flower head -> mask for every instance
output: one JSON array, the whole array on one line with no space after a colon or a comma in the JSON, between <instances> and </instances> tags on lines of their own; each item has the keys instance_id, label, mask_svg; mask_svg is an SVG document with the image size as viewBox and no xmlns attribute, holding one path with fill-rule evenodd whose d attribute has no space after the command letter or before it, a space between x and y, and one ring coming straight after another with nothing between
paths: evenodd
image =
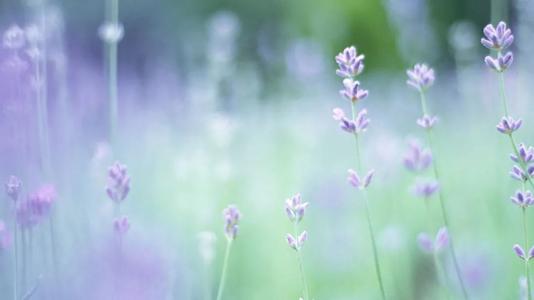
<instances>
[{"instance_id":1,"label":"flower head","mask_svg":"<svg viewBox=\"0 0 534 300\"><path fill-rule=\"evenodd\" d=\"M368 172L362 180L358 174L357 173L357 172L352 169L348 169L348 174L349 174L347 179L350 184L355 187L360 189L364 189L368 187L370 184L372 180L374 174L374 170L372 169L368 171Z\"/></svg>"},{"instance_id":2,"label":"flower head","mask_svg":"<svg viewBox=\"0 0 534 300\"><path fill-rule=\"evenodd\" d=\"M42 186L36 191L28 196L28 201L33 214L40 218L45 217L49 213L53 203L57 200L57 193L53 185L47 184Z\"/></svg>"},{"instance_id":3,"label":"flower head","mask_svg":"<svg viewBox=\"0 0 534 300\"><path fill-rule=\"evenodd\" d=\"M241 213L235 205L229 205L228 207L223 210L223 215L225 223L225 234L228 240L233 240L236 238L238 231L239 226L238 225L239 221L241 217Z\"/></svg>"},{"instance_id":4,"label":"flower head","mask_svg":"<svg viewBox=\"0 0 534 300\"><path fill-rule=\"evenodd\" d=\"M431 129L437 121L437 117L428 115L425 114L424 116L418 119L417 119L416 123L421 127L425 129Z\"/></svg>"},{"instance_id":5,"label":"flower head","mask_svg":"<svg viewBox=\"0 0 534 300\"><path fill-rule=\"evenodd\" d=\"M524 251L524 249L518 244L516 244L512 247L515 253L519 258L523 260L527 260L527 261L533 258L534 256L534 246L529 249L528 253Z\"/></svg>"},{"instance_id":6,"label":"flower head","mask_svg":"<svg viewBox=\"0 0 534 300\"><path fill-rule=\"evenodd\" d=\"M511 29L507 28L507 24L501 20L495 28L492 24L488 24L483 30L484 37L481 40L482 45L489 49L493 49L499 51L507 48L513 43L514 39Z\"/></svg>"},{"instance_id":7,"label":"flower head","mask_svg":"<svg viewBox=\"0 0 534 300\"><path fill-rule=\"evenodd\" d=\"M309 204L308 202L304 202L303 203L300 192L290 198L286 199L285 204L285 210L288 217L292 222L297 222L297 223L301 221Z\"/></svg>"},{"instance_id":8,"label":"flower head","mask_svg":"<svg viewBox=\"0 0 534 300\"><path fill-rule=\"evenodd\" d=\"M486 56L484 60L486 65L487 66L492 69L498 72L503 72L508 68L510 67L513 62L513 53L511 52L507 52L507 53L503 55L500 53L497 54L497 58L493 58L492 56Z\"/></svg>"},{"instance_id":9,"label":"flower head","mask_svg":"<svg viewBox=\"0 0 534 300\"><path fill-rule=\"evenodd\" d=\"M358 55L355 46L351 46L344 49L343 52L339 53L335 58L339 68L336 70L336 74L341 77L348 78L352 78L360 74L364 70L364 65L363 61L364 59L364 55Z\"/></svg>"},{"instance_id":10,"label":"flower head","mask_svg":"<svg viewBox=\"0 0 534 300\"><path fill-rule=\"evenodd\" d=\"M356 101L365 99L368 95L368 91L361 88L360 85L359 81L356 81L350 78L347 78L343 80L344 89L340 90L340 94L349 100L353 102L357 102Z\"/></svg>"},{"instance_id":11,"label":"flower head","mask_svg":"<svg viewBox=\"0 0 534 300\"><path fill-rule=\"evenodd\" d=\"M524 172L522 168L516 165L514 165L509 173L509 174L512 178L517 180L520 181L527 181L529 177L530 176L534 175L532 172L534 171L534 169L533 169L529 167L527 170L529 172L528 174Z\"/></svg>"},{"instance_id":12,"label":"flower head","mask_svg":"<svg viewBox=\"0 0 534 300\"><path fill-rule=\"evenodd\" d=\"M446 227L441 227L433 240L430 235L426 233L420 233L417 238L418 243L421 249L422 250L427 253L438 253L448 245L449 241L449 236L448 231Z\"/></svg>"},{"instance_id":13,"label":"flower head","mask_svg":"<svg viewBox=\"0 0 534 300\"><path fill-rule=\"evenodd\" d=\"M409 170L413 172L421 172L427 169L431 165L432 161L432 155L429 149L425 149L421 146L419 142L414 140L410 144L410 148L408 152L405 156L403 162L405 167Z\"/></svg>"},{"instance_id":14,"label":"flower head","mask_svg":"<svg viewBox=\"0 0 534 300\"><path fill-rule=\"evenodd\" d=\"M18 177L14 176L10 176L6 184L5 185L6 194L7 194L9 198L16 202L18 200L22 186L22 182Z\"/></svg>"},{"instance_id":15,"label":"flower head","mask_svg":"<svg viewBox=\"0 0 534 300\"><path fill-rule=\"evenodd\" d=\"M512 202L521 207L525 208L534 204L534 198L531 192L529 191L524 191L526 192L520 191L516 191L515 195L510 198Z\"/></svg>"},{"instance_id":16,"label":"flower head","mask_svg":"<svg viewBox=\"0 0 534 300\"><path fill-rule=\"evenodd\" d=\"M308 238L308 234L307 231L303 231L298 237L294 237L293 235L289 234L286 235L286 239L287 241L289 246L293 249L297 251L299 251L302 247L304 243Z\"/></svg>"},{"instance_id":17,"label":"flower head","mask_svg":"<svg viewBox=\"0 0 534 300\"><path fill-rule=\"evenodd\" d=\"M18 50L24 47L26 40L24 30L17 25L13 25L8 28L4 34L3 39L3 43L4 47L13 50Z\"/></svg>"},{"instance_id":18,"label":"flower head","mask_svg":"<svg viewBox=\"0 0 534 300\"><path fill-rule=\"evenodd\" d=\"M519 163L523 162L527 164L532 162L534 159L534 148L531 146L525 146L522 142L520 145L519 143L518 151L519 157L514 154L510 154L510 156L511 160L517 163Z\"/></svg>"},{"instance_id":19,"label":"flower head","mask_svg":"<svg viewBox=\"0 0 534 300\"><path fill-rule=\"evenodd\" d=\"M420 182L416 183L414 190L414 194L419 197L427 199L433 196L439 189L439 183L435 181L426 181L424 182Z\"/></svg>"},{"instance_id":20,"label":"flower head","mask_svg":"<svg viewBox=\"0 0 534 300\"><path fill-rule=\"evenodd\" d=\"M127 196L130 190L130 178L127 172L127 167L117 162L108 169L108 184L106 190L108 197L116 203L122 202Z\"/></svg>"},{"instance_id":21,"label":"flower head","mask_svg":"<svg viewBox=\"0 0 534 300\"><path fill-rule=\"evenodd\" d=\"M120 236L124 236L128 231L130 227L130 223L128 218L127 216L124 216L117 218L113 221L114 232Z\"/></svg>"},{"instance_id":22,"label":"flower head","mask_svg":"<svg viewBox=\"0 0 534 300\"><path fill-rule=\"evenodd\" d=\"M408 79L407 84L413 87L419 91L423 91L429 88L433 83L435 79L434 70L425 64L416 64L413 69L407 70Z\"/></svg>"},{"instance_id":23,"label":"flower head","mask_svg":"<svg viewBox=\"0 0 534 300\"><path fill-rule=\"evenodd\" d=\"M522 120L520 119L515 120L515 119L509 116L505 117L503 117L496 127L498 131L504 134L510 134L517 130L521 127L522 123Z\"/></svg>"}]
</instances>

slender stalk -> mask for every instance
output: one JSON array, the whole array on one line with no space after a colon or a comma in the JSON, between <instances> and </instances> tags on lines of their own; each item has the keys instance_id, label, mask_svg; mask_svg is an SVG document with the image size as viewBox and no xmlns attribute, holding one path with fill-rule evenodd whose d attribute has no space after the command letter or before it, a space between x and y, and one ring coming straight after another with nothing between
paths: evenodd
<instances>
[{"instance_id":1,"label":"slender stalk","mask_svg":"<svg viewBox=\"0 0 534 300\"><path fill-rule=\"evenodd\" d=\"M524 233L524 249L529 249L528 232L526 209L527 208L523 207L522 210L523 227ZM525 259L525 263L524 261L525 267L525 274L527 282L527 299L530 300L532 299L531 292L530 272L529 271L529 259Z\"/></svg>"},{"instance_id":2,"label":"slender stalk","mask_svg":"<svg viewBox=\"0 0 534 300\"><path fill-rule=\"evenodd\" d=\"M455 249L453 242L453 238L449 235L449 246L453 263L455 270L462 292L464 299L469 299L469 297L462 277L460 268L458 262ZM436 161L436 154L434 150L433 141L432 129L430 127L426 129L428 146L433 156L434 161L432 164L433 169L434 177L437 182L440 182L439 172ZM443 222L445 226L450 231L448 216L445 204L445 198L441 187L438 191L438 196ZM423 115L428 115L428 111L426 103L426 99L424 91L420 91L421 106Z\"/></svg>"},{"instance_id":3,"label":"slender stalk","mask_svg":"<svg viewBox=\"0 0 534 300\"><path fill-rule=\"evenodd\" d=\"M14 260L13 281L13 296L14 300L18 300L18 259L19 261L18 254L18 230L17 226L16 217L14 217L13 227L14 233Z\"/></svg>"},{"instance_id":4,"label":"slender stalk","mask_svg":"<svg viewBox=\"0 0 534 300\"><path fill-rule=\"evenodd\" d=\"M232 244L232 240L228 238L227 246L225 252L222 273L220 280L217 296L216 300L221 300L225 285L226 281L226 276L229 258L229 256Z\"/></svg>"},{"instance_id":5,"label":"slender stalk","mask_svg":"<svg viewBox=\"0 0 534 300\"><path fill-rule=\"evenodd\" d=\"M22 278L21 283L21 289L22 291L26 289L26 284L27 258L27 254L26 239L26 235L25 228L21 230L22 250L22 265L21 269L22 269L21 273Z\"/></svg>"},{"instance_id":6,"label":"slender stalk","mask_svg":"<svg viewBox=\"0 0 534 300\"><path fill-rule=\"evenodd\" d=\"M113 144L116 134L118 120L118 90L117 86L118 78L117 72L118 66L117 67L118 55L118 41L107 41L107 51L108 83L108 93L110 109L110 138ZM108 0L108 10L107 15L109 24L116 25L118 26L119 12L119 5L118 0Z\"/></svg>"},{"instance_id":7,"label":"slender stalk","mask_svg":"<svg viewBox=\"0 0 534 300\"><path fill-rule=\"evenodd\" d=\"M374 262L375 269L380 289L382 299L385 300L386 296L383 282L381 272L378 254L372 221L369 208L368 198L366 190L362 190L362 194L364 201L364 205L370 236L372 247ZM355 148L356 156L357 170L361 175L363 170L363 165L361 160L359 139L357 133L355 133ZM354 102L351 103L352 113L352 119L355 120L356 116L356 106Z\"/></svg>"},{"instance_id":8,"label":"slender stalk","mask_svg":"<svg viewBox=\"0 0 534 300\"><path fill-rule=\"evenodd\" d=\"M440 286L442 286L442 290L445 295L447 299L450 299L450 295L447 286L446 274L439 260L439 258L436 251L434 251L433 255L433 259L436 270L436 275L438 279L438 282L441 282Z\"/></svg>"},{"instance_id":9,"label":"slender stalk","mask_svg":"<svg viewBox=\"0 0 534 300\"><path fill-rule=\"evenodd\" d=\"M296 253L299 269L302 284L303 288L303 293L304 299L302 300L309 300L309 291L305 274L303 263L302 256L300 252L300 249L297 248ZM298 225L296 221L294 221L294 235L298 240L299 234Z\"/></svg>"}]
</instances>

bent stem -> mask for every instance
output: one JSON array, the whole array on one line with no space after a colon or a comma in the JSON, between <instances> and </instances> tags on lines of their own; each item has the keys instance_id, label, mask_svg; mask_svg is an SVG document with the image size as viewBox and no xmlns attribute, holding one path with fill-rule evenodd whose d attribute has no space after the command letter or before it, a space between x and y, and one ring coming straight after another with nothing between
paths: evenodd
<instances>
[{"instance_id":1,"label":"bent stem","mask_svg":"<svg viewBox=\"0 0 534 300\"><path fill-rule=\"evenodd\" d=\"M224 258L223 267L219 285L217 296L216 300L221 300L225 285L226 281L227 265L228 267L229 256L232 244L232 239L228 239L227 245Z\"/></svg>"},{"instance_id":2,"label":"bent stem","mask_svg":"<svg viewBox=\"0 0 534 300\"><path fill-rule=\"evenodd\" d=\"M299 268L300 275L303 288L303 293L304 299L302 300L309 300L309 291L306 278L304 269L302 256L300 252L300 248L297 248L296 252L297 260ZM299 235L298 225L296 221L294 221L294 236L298 239Z\"/></svg>"},{"instance_id":3,"label":"bent stem","mask_svg":"<svg viewBox=\"0 0 534 300\"><path fill-rule=\"evenodd\" d=\"M454 267L462 292L464 299L469 299L467 291L462 277L461 272L457 258L455 248L453 242L453 238L449 235L449 246ZM433 156L434 162L432 164L435 181L436 180L439 184L440 180L439 172L436 161L436 153L434 152L432 131L430 127L426 128L428 146ZM445 204L445 200L442 189L441 187L438 191L438 196L443 222L446 228L450 231L451 229L449 225L448 216ZM421 106L423 115L428 115L428 110L426 104L426 99L424 91L420 91Z\"/></svg>"},{"instance_id":4,"label":"bent stem","mask_svg":"<svg viewBox=\"0 0 534 300\"><path fill-rule=\"evenodd\" d=\"M366 191L362 189L362 193L368 227L369 232L371 241L374 260L374 264L377 277L380 289L382 299L385 300L386 296L382 278L378 254L372 221L369 208L368 197ZM356 159L357 167L357 171L361 173L363 170L363 165L361 159L360 152L360 148L358 134L354 132L355 142ZM354 102L351 103L352 113L352 119L355 120L356 116L356 107Z\"/></svg>"}]
</instances>

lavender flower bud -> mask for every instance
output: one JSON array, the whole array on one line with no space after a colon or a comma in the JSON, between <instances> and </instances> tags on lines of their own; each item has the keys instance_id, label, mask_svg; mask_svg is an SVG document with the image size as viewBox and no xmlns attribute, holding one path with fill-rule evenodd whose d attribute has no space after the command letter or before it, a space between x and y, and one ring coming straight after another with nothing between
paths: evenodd
<instances>
[{"instance_id":1,"label":"lavender flower bud","mask_svg":"<svg viewBox=\"0 0 534 300\"><path fill-rule=\"evenodd\" d=\"M429 254L439 252L448 245L449 241L449 236L448 231L446 227L442 227L438 231L434 240L432 238L429 234L425 233L420 233L417 238L418 243L422 251Z\"/></svg>"},{"instance_id":2,"label":"lavender flower bud","mask_svg":"<svg viewBox=\"0 0 534 300\"><path fill-rule=\"evenodd\" d=\"M407 74L409 79L407 80L407 84L413 87L419 91L423 91L429 88L433 83L435 79L434 70L430 68L425 64L416 64L413 69L407 70Z\"/></svg>"},{"instance_id":3,"label":"lavender flower bud","mask_svg":"<svg viewBox=\"0 0 534 300\"><path fill-rule=\"evenodd\" d=\"M355 122L355 127L356 133L358 133L365 132L367 129L370 122L370 120L367 116L367 109L362 109L358 114L356 117Z\"/></svg>"},{"instance_id":4,"label":"lavender flower bud","mask_svg":"<svg viewBox=\"0 0 534 300\"><path fill-rule=\"evenodd\" d=\"M515 195L510 198L512 202L521 207L525 208L533 204L534 204L534 198L531 192L529 191L524 191L526 192L520 191L516 191Z\"/></svg>"},{"instance_id":5,"label":"lavender flower bud","mask_svg":"<svg viewBox=\"0 0 534 300\"><path fill-rule=\"evenodd\" d=\"M109 198L117 204L122 202L127 196L130 190L130 178L127 172L127 167L117 162L108 169L108 184L106 188L106 192Z\"/></svg>"},{"instance_id":6,"label":"lavender flower bud","mask_svg":"<svg viewBox=\"0 0 534 300\"><path fill-rule=\"evenodd\" d=\"M432 155L429 149L423 149L418 141L412 141L410 144L410 148L408 152L405 156L403 162L405 167L409 170L413 172L421 172L427 169L431 165L432 161Z\"/></svg>"},{"instance_id":7,"label":"lavender flower bud","mask_svg":"<svg viewBox=\"0 0 534 300\"><path fill-rule=\"evenodd\" d=\"M514 154L510 154L510 156L511 160L517 163L525 162L523 163L527 164L534 160L534 148L530 146L526 146L522 143L520 143L518 148L519 158Z\"/></svg>"},{"instance_id":8,"label":"lavender flower bud","mask_svg":"<svg viewBox=\"0 0 534 300\"><path fill-rule=\"evenodd\" d=\"M433 242L431 237L426 233L420 233L417 238L417 241L419 246L423 252L428 253L432 253L433 251Z\"/></svg>"},{"instance_id":9,"label":"lavender flower bud","mask_svg":"<svg viewBox=\"0 0 534 300\"><path fill-rule=\"evenodd\" d=\"M123 236L128 232L130 228L130 224L129 220L127 216L123 216L118 218L117 218L113 221L113 225L115 233L119 235L119 236Z\"/></svg>"},{"instance_id":10,"label":"lavender flower bud","mask_svg":"<svg viewBox=\"0 0 534 300\"><path fill-rule=\"evenodd\" d=\"M0 251L6 250L10 246L12 242L12 238L10 233L7 229L3 221L1 219L0 221Z\"/></svg>"},{"instance_id":11,"label":"lavender flower bud","mask_svg":"<svg viewBox=\"0 0 534 300\"><path fill-rule=\"evenodd\" d=\"M439 189L439 183L435 181L429 181L427 182L420 182L416 183L414 190L414 194L419 197L427 199L433 196Z\"/></svg>"},{"instance_id":12,"label":"lavender flower bud","mask_svg":"<svg viewBox=\"0 0 534 300\"><path fill-rule=\"evenodd\" d=\"M233 240L236 238L238 231L238 224L241 217L241 215L239 211L236 206L232 205L229 205L228 207L223 210L223 214L225 222L225 234L228 240Z\"/></svg>"},{"instance_id":13,"label":"lavender flower bud","mask_svg":"<svg viewBox=\"0 0 534 300\"><path fill-rule=\"evenodd\" d=\"M526 260L526 256L525 252L521 246L517 244L515 244L514 246L513 244L513 249L517 256L523 260Z\"/></svg>"},{"instance_id":14,"label":"lavender flower bud","mask_svg":"<svg viewBox=\"0 0 534 300\"><path fill-rule=\"evenodd\" d=\"M421 127L425 129L431 129L437 121L437 117L435 116L424 115L424 116L418 119L417 120L417 124Z\"/></svg>"},{"instance_id":15,"label":"lavender flower bud","mask_svg":"<svg viewBox=\"0 0 534 300\"><path fill-rule=\"evenodd\" d=\"M435 247L435 251L439 251L446 247L448 245L449 241L449 236L448 231L446 227L441 227L436 235L435 244L434 249Z\"/></svg>"},{"instance_id":16,"label":"lavender flower bud","mask_svg":"<svg viewBox=\"0 0 534 300\"><path fill-rule=\"evenodd\" d=\"M308 202L303 202L300 193L298 193L292 197L288 199L286 199L285 206L286 213L289 219L293 222L297 222L297 223L301 221L305 213L305 211L309 204Z\"/></svg>"},{"instance_id":17,"label":"lavender flower bud","mask_svg":"<svg viewBox=\"0 0 534 300\"><path fill-rule=\"evenodd\" d=\"M350 78L347 78L343 80L344 89L340 90L340 94L349 100L353 102L355 102L359 100L362 100L368 96L368 91L360 88L360 83Z\"/></svg>"},{"instance_id":18,"label":"lavender flower bud","mask_svg":"<svg viewBox=\"0 0 534 300\"><path fill-rule=\"evenodd\" d=\"M508 116L509 117L503 117L496 127L498 131L504 134L510 134L517 130L521 127L522 123L521 119L514 120L512 117Z\"/></svg>"},{"instance_id":19,"label":"lavender flower bud","mask_svg":"<svg viewBox=\"0 0 534 300\"><path fill-rule=\"evenodd\" d=\"M356 133L356 124L354 121L350 120L345 117L343 117L340 122L339 125L341 129L349 133Z\"/></svg>"},{"instance_id":20,"label":"lavender flower bud","mask_svg":"<svg viewBox=\"0 0 534 300\"><path fill-rule=\"evenodd\" d=\"M492 49L499 51L507 48L513 43L514 39L511 29L507 28L507 24L501 20L495 28L492 24L488 24L483 30L484 36L481 40L482 45L491 50Z\"/></svg>"},{"instance_id":21,"label":"lavender flower bud","mask_svg":"<svg viewBox=\"0 0 534 300\"><path fill-rule=\"evenodd\" d=\"M503 55L499 52L496 59L490 56L486 56L484 60L486 65L490 68L493 69L498 72L503 72L508 68L510 67L513 61L513 54L512 52L508 52L504 55Z\"/></svg>"},{"instance_id":22,"label":"lavender flower bud","mask_svg":"<svg viewBox=\"0 0 534 300\"><path fill-rule=\"evenodd\" d=\"M364 70L364 65L363 61L364 59L364 55L357 55L357 51L354 45L346 48L340 53L335 57L335 59L339 67L340 68L336 70L336 74L341 77L348 78L352 78L360 74Z\"/></svg>"},{"instance_id":23,"label":"lavender flower bud","mask_svg":"<svg viewBox=\"0 0 534 300\"><path fill-rule=\"evenodd\" d=\"M22 182L18 177L14 176L10 176L5 186L6 193L10 199L11 199L15 202L18 200L21 188L22 188Z\"/></svg>"},{"instance_id":24,"label":"lavender flower bud","mask_svg":"<svg viewBox=\"0 0 534 300\"><path fill-rule=\"evenodd\" d=\"M520 181L526 181L528 180L528 176L519 166L515 165L514 165L509 173L512 178L517 180Z\"/></svg>"},{"instance_id":25,"label":"lavender flower bud","mask_svg":"<svg viewBox=\"0 0 534 300\"><path fill-rule=\"evenodd\" d=\"M12 26L8 28L4 34L3 39L3 44L5 48L13 50L18 50L24 47L24 46L26 42L24 30L20 28L20 27L16 25L12 25Z\"/></svg>"},{"instance_id":26,"label":"lavender flower bud","mask_svg":"<svg viewBox=\"0 0 534 300\"><path fill-rule=\"evenodd\" d=\"M357 173L357 172L352 169L348 169L348 174L349 174L347 179L349 183L353 186L362 190L368 187L370 184L372 180L374 174L374 170L371 169L361 181L361 179Z\"/></svg>"},{"instance_id":27,"label":"lavender flower bud","mask_svg":"<svg viewBox=\"0 0 534 300\"><path fill-rule=\"evenodd\" d=\"M307 231L303 231L297 238L293 237L293 235L289 234L286 235L286 239L287 241L289 246L293 249L297 251L300 251L304 243L308 238L308 234Z\"/></svg>"}]
</instances>

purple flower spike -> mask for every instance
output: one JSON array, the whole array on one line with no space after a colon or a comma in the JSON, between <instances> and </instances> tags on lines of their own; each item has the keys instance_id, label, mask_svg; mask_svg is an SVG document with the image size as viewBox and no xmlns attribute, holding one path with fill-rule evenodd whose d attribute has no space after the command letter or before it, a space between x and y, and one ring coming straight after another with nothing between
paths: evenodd
<instances>
[{"instance_id":1,"label":"purple flower spike","mask_svg":"<svg viewBox=\"0 0 534 300\"><path fill-rule=\"evenodd\" d=\"M14 176L10 176L10 177L5 186L6 193L10 199L11 199L15 202L18 200L21 188L22 188L22 182L18 177Z\"/></svg>"},{"instance_id":2,"label":"purple flower spike","mask_svg":"<svg viewBox=\"0 0 534 300\"><path fill-rule=\"evenodd\" d=\"M286 199L285 206L286 213L288 217L292 222L296 222L297 223L301 221L309 204L308 202L303 202L300 193L297 193L296 195L288 199Z\"/></svg>"},{"instance_id":3,"label":"purple flower spike","mask_svg":"<svg viewBox=\"0 0 534 300\"><path fill-rule=\"evenodd\" d=\"M514 165L509 173L512 178L517 180L519 181L523 181L523 182L528 180L528 176L519 166L515 165Z\"/></svg>"},{"instance_id":4,"label":"purple flower spike","mask_svg":"<svg viewBox=\"0 0 534 300\"><path fill-rule=\"evenodd\" d=\"M116 203L120 203L125 200L130 190L130 178L127 172L127 167L117 162L111 166L108 171L108 184L106 188L106 192L109 198Z\"/></svg>"},{"instance_id":5,"label":"purple flower spike","mask_svg":"<svg viewBox=\"0 0 534 300\"><path fill-rule=\"evenodd\" d=\"M364 55L357 55L357 51L354 45L346 48L340 53L335 57L335 59L339 67L340 68L336 70L336 74L341 77L348 78L352 78L360 74L364 70L364 65L363 61L364 59Z\"/></svg>"},{"instance_id":6,"label":"purple flower spike","mask_svg":"<svg viewBox=\"0 0 534 300\"><path fill-rule=\"evenodd\" d=\"M449 241L449 236L447 228L443 227L441 227L436 236L435 243L435 251L439 251L446 247L448 245Z\"/></svg>"},{"instance_id":7,"label":"purple flower spike","mask_svg":"<svg viewBox=\"0 0 534 300\"><path fill-rule=\"evenodd\" d=\"M348 169L348 174L349 174L347 179L350 184L355 187L360 189L364 189L368 187L370 184L372 180L374 174L374 170L370 170L362 180L361 179L357 173L357 172L352 169Z\"/></svg>"},{"instance_id":8,"label":"purple flower spike","mask_svg":"<svg viewBox=\"0 0 534 300\"><path fill-rule=\"evenodd\" d=\"M223 214L225 222L225 234L228 240L235 240L235 239L237 235L239 226L238 225L239 221L241 217L241 214L237 207L233 205L229 205L228 207L223 210Z\"/></svg>"},{"instance_id":9,"label":"purple flower spike","mask_svg":"<svg viewBox=\"0 0 534 300\"><path fill-rule=\"evenodd\" d=\"M48 184L40 187L37 191L33 193L28 196L28 201L33 214L40 218L45 217L50 211L54 202L56 201L57 197L57 193L53 185Z\"/></svg>"},{"instance_id":10,"label":"purple flower spike","mask_svg":"<svg viewBox=\"0 0 534 300\"><path fill-rule=\"evenodd\" d=\"M0 251L5 250L10 246L12 242L12 238L3 221L0 220Z\"/></svg>"},{"instance_id":11,"label":"purple flower spike","mask_svg":"<svg viewBox=\"0 0 534 300\"><path fill-rule=\"evenodd\" d=\"M529 191L524 191L526 192L521 191L517 191L514 196L511 197L511 201L517 205L521 207L525 208L534 204L534 198L531 192Z\"/></svg>"},{"instance_id":12,"label":"purple flower spike","mask_svg":"<svg viewBox=\"0 0 534 300\"><path fill-rule=\"evenodd\" d=\"M511 160L517 163L519 163L523 162L527 164L533 161L534 159L534 148L530 146L526 146L522 143L520 143L518 148L519 158L514 154L510 155Z\"/></svg>"},{"instance_id":13,"label":"purple flower spike","mask_svg":"<svg viewBox=\"0 0 534 300\"><path fill-rule=\"evenodd\" d=\"M344 111L340 108L334 108L333 111L333 119L337 121L341 121L344 117L345 119L345 115Z\"/></svg>"},{"instance_id":14,"label":"purple flower spike","mask_svg":"<svg viewBox=\"0 0 534 300\"><path fill-rule=\"evenodd\" d=\"M350 120L345 117L343 117L340 122L339 124L341 129L349 133L356 133L356 128L357 130L356 124L354 121Z\"/></svg>"},{"instance_id":15,"label":"purple flower spike","mask_svg":"<svg viewBox=\"0 0 534 300\"><path fill-rule=\"evenodd\" d=\"M439 183L435 181L429 181L427 182L420 182L416 183L414 190L415 195L419 197L427 199L433 196L439 189Z\"/></svg>"},{"instance_id":16,"label":"purple flower spike","mask_svg":"<svg viewBox=\"0 0 534 300\"><path fill-rule=\"evenodd\" d=\"M3 46L8 49L14 50L18 50L24 47L24 46L26 42L25 33L23 29L16 25L12 25L12 26L8 28L4 34L3 39Z\"/></svg>"},{"instance_id":17,"label":"purple flower spike","mask_svg":"<svg viewBox=\"0 0 534 300\"><path fill-rule=\"evenodd\" d=\"M355 127L356 133L358 133L365 132L367 129L370 122L370 120L367 116L367 109L362 109L358 114L355 121Z\"/></svg>"},{"instance_id":18,"label":"purple flower spike","mask_svg":"<svg viewBox=\"0 0 534 300\"><path fill-rule=\"evenodd\" d=\"M503 72L510 67L513 62L513 54L512 52L508 52L504 55L503 55L499 52L496 59L490 56L486 56L484 60L486 65L487 66L492 69L498 72Z\"/></svg>"},{"instance_id":19,"label":"purple flower spike","mask_svg":"<svg viewBox=\"0 0 534 300\"><path fill-rule=\"evenodd\" d=\"M431 165L432 161L432 155L429 149L423 149L419 142L414 140L410 144L410 148L408 152L405 156L403 162L405 167L409 170L413 172L421 172L427 169Z\"/></svg>"},{"instance_id":20,"label":"purple flower spike","mask_svg":"<svg viewBox=\"0 0 534 300\"><path fill-rule=\"evenodd\" d=\"M526 258L525 252L521 246L517 244L516 243L513 247L513 249L517 256L522 259L525 260Z\"/></svg>"},{"instance_id":21,"label":"purple flower spike","mask_svg":"<svg viewBox=\"0 0 534 300\"><path fill-rule=\"evenodd\" d=\"M424 115L424 116L418 119L417 120L417 124L421 127L427 129L431 129L437 121L437 117L435 116Z\"/></svg>"},{"instance_id":22,"label":"purple flower spike","mask_svg":"<svg viewBox=\"0 0 534 300\"><path fill-rule=\"evenodd\" d=\"M425 64L416 64L413 69L407 70L407 74L409 79L407 80L407 84L413 87L419 91L423 91L429 88L433 83L435 79L434 70Z\"/></svg>"},{"instance_id":23,"label":"purple flower spike","mask_svg":"<svg viewBox=\"0 0 534 300\"><path fill-rule=\"evenodd\" d=\"M507 24L501 20L495 28L492 24L488 24L483 30L484 36L481 40L482 45L489 49L493 49L499 51L507 48L513 43L514 39L511 29L507 28Z\"/></svg>"},{"instance_id":24,"label":"purple flower spike","mask_svg":"<svg viewBox=\"0 0 534 300\"><path fill-rule=\"evenodd\" d=\"M350 78L347 78L343 80L344 89L340 90L340 94L349 100L353 102L357 102L356 101L365 99L368 95L368 91L360 88L360 83Z\"/></svg>"},{"instance_id":25,"label":"purple flower spike","mask_svg":"<svg viewBox=\"0 0 534 300\"><path fill-rule=\"evenodd\" d=\"M289 246L293 249L299 252L305 242L308 238L308 234L307 231L303 231L298 237L294 237L293 235L289 234L286 235L286 239L288 243Z\"/></svg>"},{"instance_id":26,"label":"purple flower spike","mask_svg":"<svg viewBox=\"0 0 534 300\"><path fill-rule=\"evenodd\" d=\"M123 236L128 232L130 228L130 224L129 220L127 216L123 216L114 220L113 225L115 233L119 235L119 236Z\"/></svg>"},{"instance_id":27,"label":"purple flower spike","mask_svg":"<svg viewBox=\"0 0 534 300\"><path fill-rule=\"evenodd\" d=\"M521 127L522 123L522 122L521 118L516 120L509 116L507 117L503 117L496 127L498 131L504 134L510 134L517 130Z\"/></svg>"},{"instance_id":28,"label":"purple flower spike","mask_svg":"<svg viewBox=\"0 0 534 300\"><path fill-rule=\"evenodd\" d=\"M420 233L417 238L417 241L421 250L427 253L432 253L433 251L433 242L431 236L426 233Z\"/></svg>"}]
</instances>

